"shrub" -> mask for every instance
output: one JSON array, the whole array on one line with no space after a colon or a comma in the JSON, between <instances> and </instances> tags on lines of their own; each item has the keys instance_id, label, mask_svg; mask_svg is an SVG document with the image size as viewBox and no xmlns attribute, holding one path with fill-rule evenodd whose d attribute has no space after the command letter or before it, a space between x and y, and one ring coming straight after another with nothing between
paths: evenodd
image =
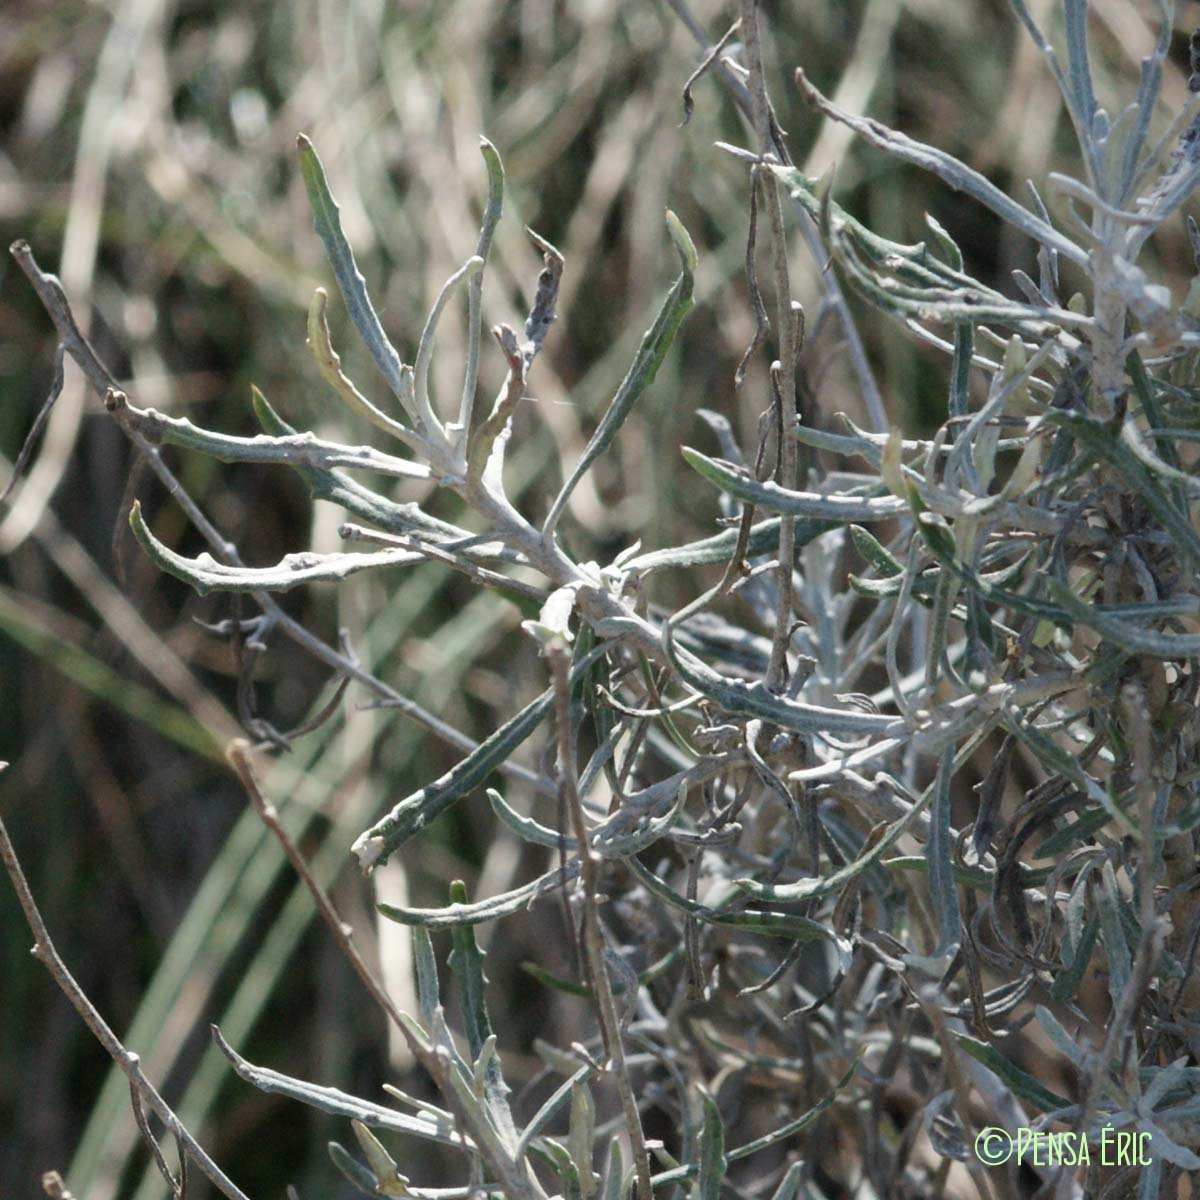
<instances>
[{"instance_id":1,"label":"shrub","mask_svg":"<svg viewBox=\"0 0 1200 1200\"><path fill-rule=\"evenodd\" d=\"M476 248L440 293L408 365L374 310L316 149L301 136L298 162L338 292L391 397L381 406L343 372L319 289L307 315L313 368L356 419L391 437L406 455L301 433L256 389L257 437L236 437L142 407L121 392L73 325L60 288L20 242L14 248L72 355L211 549L192 558L160 541L135 502L129 524L154 564L201 592L249 593L263 615L235 636L279 625L377 699L435 724L352 656L303 633L273 597L299 585L433 559L520 603L545 663L545 689L439 777L396 804L352 843L368 875L449 809L485 788L498 824L541 851L544 873L504 894L471 899L455 881L446 908L378 907L413 930L419 1012L399 1012L354 949L315 880L312 891L331 929L442 1094L444 1108L395 1094L411 1113L254 1066L216 1034L242 1079L352 1121L360 1153L332 1145L333 1163L366 1194L426 1194L405 1176L396 1132L450 1145L464 1161L455 1192L650 1198L653 1188L798 1196L934 1194L951 1179L986 1196L1018 1187L1017 1163L988 1170L977 1140L990 1127L1066 1130L1097 1145L1105 1126L1144 1134L1149 1158L1120 1168L1035 1165L1034 1177L1154 1196L1200 1164L1196 959L1197 693L1200 540L1193 519L1197 317L1137 263L1151 235L1180 214L1200 177L1200 118L1194 101L1161 133L1153 124L1174 18L1169 4L1135 98L1113 118L1098 103L1088 56L1086 0L1064 0L1066 51L1061 59L1020 0L1012 6L1060 88L1079 141L1082 178L1051 174L1023 205L955 157L836 106L799 70L795 81L811 107L912 168L924 169L1027 239L1037 264L1002 292L968 274L954 235L931 218L923 242L883 238L840 205L834 179L810 180L793 165L765 88L755 3L744 0L739 25L704 57L740 102L753 136L713 168L749 173L747 276L758 328L741 367L769 349L771 394L754 447L740 447L727 418L704 412L721 456L684 447L685 461L721 495L724 528L701 541L651 550L629 545L603 565L570 553L571 493L620 436L691 309L699 254L679 218L665 214L679 271L589 442L537 519L505 487L512 420L555 316L563 256L534 234L543 263L525 325L492 330L507 376L491 407L478 405L481 291L505 189L500 153L481 142L490 189ZM945 418L930 437L908 438L888 418L835 275L824 276L826 312L841 323L872 428L806 421L796 406L806 316L792 298L787 236L792 227L860 298L945 356ZM586 1002L595 1019L586 1042L537 1048L556 1085L539 1106L513 1102L474 928L560 897L571 977L535 963L536 983ZM286 463L317 498L351 514L341 536L376 548L288 555L271 567L248 567L180 486L156 448L165 444L228 462ZM469 339L460 399L434 401L429 377L439 317L465 291ZM458 525L349 472L455 492L474 516ZM251 797L306 879L309 869L258 786L246 745L230 756ZM139 1094L205 1169L217 1171L128 1061ZM556 811L553 824L523 812L492 784L499 773ZM449 943L458 1031L441 1005L438 944ZM1087 1030L1098 979L1110 997L1100 1028ZM696 596L676 611L662 605L665 581ZM1068 1066L1048 1080L1035 1055L1050 1047ZM547 752L533 769L514 756L536 738ZM1199 269L1200 231L1188 221Z\"/></svg>"}]
</instances>

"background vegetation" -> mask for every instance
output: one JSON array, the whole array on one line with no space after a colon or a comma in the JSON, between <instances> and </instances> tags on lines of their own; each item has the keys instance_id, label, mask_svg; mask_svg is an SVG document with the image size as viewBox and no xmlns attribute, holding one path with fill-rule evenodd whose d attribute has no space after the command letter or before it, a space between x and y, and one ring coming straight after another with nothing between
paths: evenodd
<instances>
[{"instance_id":1,"label":"background vegetation","mask_svg":"<svg viewBox=\"0 0 1200 1200\"><path fill-rule=\"evenodd\" d=\"M350 437L307 364L303 316L314 286L329 280L293 155L297 130L313 137L337 186L345 227L392 336L411 346L436 291L474 242L487 185L476 142L483 131L504 155L509 188L484 299L484 327L525 314L538 264L522 225L554 241L566 259L559 311L514 435L512 464L536 508L553 490L560 460L576 460L675 267L660 221L665 205L679 213L701 251L694 313L614 451L576 492L571 536L578 559L604 561L635 537L650 549L714 531L715 493L678 459L681 439L712 449L696 408L718 409L750 445L768 388L758 364L735 399L730 379L755 327L744 275L746 176L712 142L745 142L733 104L711 77L698 85L694 118L682 129L681 87L700 59L695 40L668 4L546 0L265 4L115 0L110 4L17 0L0 10L0 235L27 239L60 275L100 354L143 403L224 431L253 433L252 381L299 427ZM127 443L71 369L30 475L0 518L0 754L13 764L0 781L0 802L58 944L81 983L216 1156L250 1193L336 1195L324 1144L343 1124L238 1084L208 1042L209 1021L256 1061L372 1096L411 1066L325 936L221 756L245 720L261 733L298 726L331 696L328 671L286 642L272 642L245 689L227 642L202 627L238 615L227 597L202 598L158 573L132 542L124 516L134 493L157 514L157 535L192 554L201 547L149 477L132 471ZM1005 291L1015 266L1034 274L1033 250L977 207L814 117L789 82L798 63L827 95L954 153L1010 191L1056 167L1075 169L1057 92L1003 0L857 0L843 4L762 6L772 90L797 163L813 176L837 162L839 201L883 236L916 241L928 210L957 237L970 272ZM403 1008L411 988L407 931L384 925L373 940L372 899L441 904L449 877L489 895L522 879L523 857L479 800L460 807L367 889L347 859L348 842L382 808L451 766L457 754L410 721L352 698L340 716L278 757L265 785L296 803L296 829L345 916L369 939ZM129 1115L126 1089L33 961L17 907L0 901L0 1194L31 1195L43 1169L62 1168L86 1200L162 1194ZM287 594L285 608L329 641L344 627L361 656L407 696L477 738L545 685L533 644L513 654L520 608L435 565ZM311 503L289 472L224 467L192 454L177 460L187 486L255 564L295 549L335 547L337 515ZM504 1027L509 1078L534 1078L533 1036L568 1040L580 1017L520 972L520 962L562 936L558 914L549 906L488 946L494 1023ZM49 387L55 337L32 291L7 259L0 270L0 446L11 464ZM944 420L944 361L872 315L861 324L891 418L916 434ZM819 321L815 269L797 242L794 281L811 320L803 371L806 420L821 427L839 410L866 419L833 324ZM1097 86L1125 96L1156 36L1157 4L1096 0L1092 33ZM1149 253L1178 297L1193 272L1183 225L1163 230ZM466 328L454 310L444 321L435 386L454 388ZM1162 90L1164 112L1187 99L1186 4ZM690 10L711 39L733 19L728 6L700 0ZM350 375L369 376L364 357L330 311ZM496 362L484 355L485 393L502 382Z\"/></svg>"}]
</instances>

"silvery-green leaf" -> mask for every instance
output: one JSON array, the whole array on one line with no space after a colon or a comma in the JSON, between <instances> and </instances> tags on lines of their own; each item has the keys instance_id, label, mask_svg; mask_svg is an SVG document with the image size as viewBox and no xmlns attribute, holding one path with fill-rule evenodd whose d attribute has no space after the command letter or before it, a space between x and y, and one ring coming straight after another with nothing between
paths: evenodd
<instances>
[{"instance_id":1,"label":"silvery-green leaf","mask_svg":"<svg viewBox=\"0 0 1200 1200\"><path fill-rule=\"evenodd\" d=\"M405 1197L409 1195L408 1179L398 1173L396 1164L382 1144L361 1121L356 1119L352 1121L352 1128L367 1159L369 1168L376 1180L375 1189L381 1195L396 1197Z\"/></svg>"},{"instance_id":2,"label":"silvery-green leaf","mask_svg":"<svg viewBox=\"0 0 1200 1200\"><path fill-rule=\"evenodd\" d=\"M680 448L684 458L697 472L731 496L762 509L787 515L836 522L861 522L887 519L907 513L907 501L893 497L880 495L859 498L840 494L823 494L793 491L783 488L771 481L760 481L748 472L726 465L687 446Z\"/></svg>"},{"instance_id":3,"label":"silvery-green leaf","mask_svg":"<svg viewBox=\"0 0 1200 1200\"><path fill-rule=\"evenodd\" d=\"M431 1029L435 1013L440 1006L439 987L436 963L431 939L425 927L417 926L413 929L413 947L417 981L419 1010L427 1029Z\"/></svg>"},{"instance_id":4,"label":"silvery-green leaf","mask_svg":"<svg viewBox=\"0 0 1200 1200\"><path fill-rule=\"evenodd\" d=\"M516 1146L517 1138L508 1103L509 1088L504 1079L501 1065L495 1049L495 1036L491 1025L486 998L487 979L484 970L484 954L477 944L473 928L468 924L459 924L452 928L453 947L448 962L457 984L459 1004L471 1059L476 1062L476 1075L482 1073L481 1082L490 1117L511 1148ZM455 881L450 888L451 906L466 906L468 902L466 887L461 881Z\"/></svg>"},{"instance_id":5,"label":"silvery-green leaf","mask_svg":"<svg viewBox=\"0 0 1200 1200\"><path fill-rule=\"evenodd\" d=\"M1045 414L1044 420L1068 432L1076 441L1104 459L1117 470L1131 491L1138 495L1171 536L1179 552L1186 555L1194 566L1200 563L1200 539L1190 521L1161 491L1145 467L1120 439L1119 434L1103 426L1095 418L1061 409L1052 409Z\"/></svg>"},{"instance_id":6,"label":"silvery-green leaf","mask_svg":"<svg viewBox=\"0 0 1200 1200\"><path fill-rule=\"evenodd\" d=\"M953 748L949 746L943 753L939 766L930 822L930 836L926 851L926 859L929 865L929 883L938 933L937 955L952 958L961 939L961 917L953 871L953 848L950 823L951 813L951 783L954 757Z\"/></svg>"},{"instance_id":7,"label":"silvery-green leaf","mask_svg":"<svg viewBox=\"0 0 1200 1200\"><path fill-rule=\"evenodd\" d=\"M354 1186L369 1197L377 1197L375 1176L337 1142L328 1142L327 1147L330 1158L337 1170Z\"/></svg>"},{"instance_id":8,"label":"silvery-green leaf","mask_svg":"<svg viewBox=\"0 0 1200 1200\"><path fill-rule=\"evenodd\" d=\"M413 1117L329 1087L312 1084L248 1062L233 1050L214 1026L212 1032L217 1046L229 1060L238 1076L261 1091L286 1096L333 1115L362 1122L367 1126L413 1135L453 1146L464 1146L463 1138L452 1125L425 1117Z\"/></svg>"},{"instance_id":9,"label":"silvery-green leaf","mask_svg":"<svg viewBox=\"0 0 1200 1200\"><path fill-rule=\"evenodd\" d=\"M631 1178L626 1177L623 1155L619 1138L612 1138L610 1143L601 1196L601 1200L628 1200L631 1189Z\"/></svg>"},{"instance_id":10,"label":"silvery-green leaf","mask_svg":"<svg viewBox=\"0 0 1200 1200\"><path fill-rule=\"evenodd\" d=\"M994 1047L966 1035L956 1033L957 1044L966 1052L998 1076L1020 1098L1035 1106L1040 1112L1051 1112L1070 1107L1070 1101L1052 1092L1000 1054Z\"/></svg>"},{"instance_id":11,"label":"silvery-green leaf","mask_svg":"<svg viewBox=\"0 0 1200 1200\"><path fill-rule=\"evenodd\" d=\"M1084 1067L1084 1052L1071 1037L1051 1011L1039 1004L1035 1009L1036 1019L1046 1033L1058 1048L1078 1067Z\"/></svg>"},{"instance_id":12,"label":"silvery-green leaf","mask_svg":"<svg viewBox=\"0 0 1200 1200\"><path fill-rule=\"evenodd\" d=\"M788 1168L770 1200L799 1200L799 1190L803 1182L805 1171L805 1164L801 1162L793 1162Z\"/></svg>"},{"instance_id":13,"label":"silvery-green leaf","mask_svg":"<svg viewBox=\"0 0 1200 1200\"><path fill-rule=\"evenodd\" d=\"M583 1200L592 1200L597 1190L597 1179L592 1168L593 1145L595 1138L595 1105L586 1083L579 1081L572 1085L571 1094L570 1121L567 1146L572 1160L577 1170Z\"/></svg>"},{"instance_id":14,"label":"silvery-green leaf","mask_svg":"<svg viewBox=\"0 0 1200 1200\"><path fill-rule=\"evenodd\" d=\"M520 887L494 897L468 904L454 904L441 908L428 909L401 907L383 903L377 905L378 911L390 919L406 925L419 925L434 929L476 924L496 919L520 911L538 898L561 887L577 877L580 869L578 859L573 859L563 868L557 868Z\"/></svg>"},{"instance_id":15,"label":"silvery-green leaf","mask_svg":"<svg viewBox=\"0 0 1200 1200\"><path fill-rule=\"evenodd\" d=\"M577 483L610 445L639 398L652 383L692 303L696 250L679 219L667 209L668 231L681 259L682 271L667 295L653 323L644 336L628 372L575 467L564 483L552 505L544 526L548 533L555 528Z\"/></svg>"},{"instance_id":16,"label":"silvery-green leaf","mask_svg":"<svg viewBox=\"0 0 1200 1200\"><path fill-rule=\"evenodd\" d=\"M719 1200L721 1187L727 1166L724 1125L720 1112L713 1097L705 1090L701 1090L703 1117L699 1147L699 1168L696 1186L693 1195L694 1200Z\"/></svg>"},{"instance_id":17,"label":"silvery-green leaf","mask_svg":"<svg viewBox=\"0 0 1200 1200\"><path fill-rule=\"evenodd\" d=\"M553 691L548 689L486 739L469 755L447 773L397 804L389 814L359 836L351 848L365 871L378 865L400 846L463 797L477 788L526 740L548 715L553 705Z\"/></svg>"},{"instance_id":18,"label":"silvery-green leaf","mask_svg":"<svg viewBox=\"0 0 1200 1200\"><path fill-rule=\"evenodd\" d=\"M1055 976L1051 991L1052 998L1061 1003L1067 1003L1074 1000L1093 952L1099 927L1098 917L1093 914L1088 920L1082 931L1066 969Z\"/></svg>"},{"instance_id":19,"label":"silvery-green leaf","mask_svg":"<svg viewBox=\"0 0 1200 1200\"><path fill-rule=\"evenodd\" d=\"M321 161L310 140L301 133L297 139L302 174L313 213L315 229L324 246L351 319L392 391L399 398L405 394L401 358L385 333L368 295L364 279L358 268L351 248L342 230L338 206L329 188Z\"/></svg>"},{"instance_id":20,"label":"silvery-green leaf","mask_svg":"<svg viewBox=\"0 0 1200 1200\"><path fill-rule=\"evenodd\" d=\"M1106 861L1101 867L1101 885L1098 895L1099 934L1107 958L1109 991L1115 1008L1119 1006L1132 972L1132 955L1120 914L1120 899L1115 876L1111 863Z\"/></svg>"},{"instance_id":21,"label":"silvery-green leaf","mask_svg":"<svg viewBox=\"0 0 1200 1200\"><path fill-rule=\"evenodd\" d=\"M340 552L326 554L307 552L287 555L274 566L266 568L233 567L220 563L206 552L192 558L177 554L157 539L150 530L141 512L140 502L134 500L129 517L130 527L136 539L154 563L163 571L187 583L201 596L214 592L280 592L314 582L338 582L360 571L414 563L421 560L421 556L409 550L392 549L362 553Z\"/></svg>"},{"instance_id":22,"label":"silvery-green leaf","mask_svg":"<svg viewBox=\"0 0 1200 1200\"><path fill-rule=\"evenodd\" d=\"M1200 1156L1170 1138L1159 1126L1149 1121L1139 1123L1140 1129L1150 1133L1150 1152L1148 1157L1152 1160L1163 1160L1190 1172L1200 1171Z\"/></svg>"}]
</instances>

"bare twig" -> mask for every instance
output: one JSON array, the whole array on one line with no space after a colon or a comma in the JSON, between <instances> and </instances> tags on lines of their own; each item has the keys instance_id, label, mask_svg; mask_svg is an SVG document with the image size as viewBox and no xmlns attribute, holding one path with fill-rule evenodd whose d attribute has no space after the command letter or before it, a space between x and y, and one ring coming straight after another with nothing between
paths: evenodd
<instances>
[{"instance_id":1,"label":"bare twig","mask_svg":"<svg viewBox=\"0 0 1200 1200\"><path fill-rule=\"evenodd\" d=\"M706 51L701 62L685 82L682 91L682 100L684 112L684 118L680 125L687 126L694 110L694 101L692 95L692 88L714 64L721 52L740 29L742 23L738 18L729 28L719 41Z\"/></svg>"},{"instance_id":2,"label":"bare twig","mask_svg":"<svg viewBox=\"0 0 1200 1200\"><path fill-rule=\"evenodd\" d=\"M185 1152L220 1192L231 1200L249 1200L246 1196L221 1170L179 1120L174 1112L142 1072L138 1056L125 1048L72 976L55 948L27 881L4 822L0 818L0 858L9 876L34 938L32 953L44 966L100 1044L130 1081L131 1086L160 1119Z\"/></svg>"},{"instance_id":3,"label":"bare twig","mask_svg":"<svg viewBox=\"0 0 1200 1200\"><path fill-rule=\"evenodd\" d=\"M130 1079L130 1101L136 1123L151 1151L156 1167L177 1200L181 1193L180 1181L169 1168L162 1149L149 1126L141 1098L140 1082Z\"/></svg>"},{"instance_id":4,"label":"bare twig","mask_svg":"<svg viewBox=\"0 0 1200 1200\"><path fill-rule=\"evenodd\" d=\"M836 316L841 327L852 369L871 423L875 430L886 432L890 427L885 407L859 332L836 277L829 267L829 254L816 223L799 204L793 206L798 225L811 257L819 272L819 281L829 308ZM756 128L749 89L719 57L716 64L718 74L752 129ZM712 46L702 27L691 12L685 0L668 0L670 6L706 54ZM781 144L775 148L782 165L792 165L785 146Z\"/></svg>"},{"instance_id":5,"label":"bare twig","mask_svg":"<svg viewBox=\"0 0 1200 1200\"><path fill-rule=\"evenodd\" d=\"M787 243L777 179L769 172L762 181L768 214L776 309L776 328L780 351L780 429L790 428L793 414L800 327L798 314L792 303L787 258ZM784 514L780 525L777 610L771 658L766 681L769 688L779 691L786 687L788 670L787 653L792 631L792 583L794 570L795 518ZM765 157L773 154L774 142L770 107L765 86L756 0L741 0L741 23L748 67L753 118L760 153ZM795 439L780 433L777 483L792 491L798 488L798 457Z\"/></svg>"},{"instance_id":6,"label":"bare twig","mask_svg":"<svg viewBox=\"0 0 1200 1200\"><path fill-rule=\"evenodd\" d=\"M16 459L8 482L0 493L0 503L6 502L16 484L24 473L35 449L39 437L63 389L64 377L63 369L65 350L63 343L59 342L55 349L54 360L54 371L50 390L30 429Z\"/></svg>"}]
</instances>

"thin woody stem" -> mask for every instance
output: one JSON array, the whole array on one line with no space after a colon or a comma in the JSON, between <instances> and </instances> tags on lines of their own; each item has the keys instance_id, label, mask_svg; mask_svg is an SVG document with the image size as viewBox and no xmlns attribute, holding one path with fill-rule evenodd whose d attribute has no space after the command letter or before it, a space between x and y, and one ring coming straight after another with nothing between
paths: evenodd
<instances>
[{"instance_id":1,"label":"thin woody stem","mask_svg":"<svg viewBox=\"0 0 1200 1200\"><path fill-rule=\"evenodd\" d=\"M126 1049L75 980L57 952L23 871L4 822L0 818L0 858L9 876L34 938L33 956L46 967L54 981L76 1010L88 1028L130 1082L131 1086L145 1103L160 1119L179 1145L220 1192L231 1200L248 1200L247 1196L226 1176L185 1127L143 1072L137 1055Z\"/></svg>"},{"instance_id":2,"label":"thin woody stem","mask_svg":"<svg viewBox=\"0 0 1200 1200\"><path fill-rule=\"evenodd\" d=\"M790 491L798 488L798 456L795 441L788 433L793 418L796 370L798 354L799 317L792 304L787 258L787 243L777 179L768 171L762 179L768 216L776 311L776 326L780 352L780 400L777 483ZM795 517L782 516L778 552L777 590L778 600L771 656L766 683L773 690L782 690L788 679L787 651L792 631L792 597L795 541ZM774 156L772 117L765 87L756 0L741 0L741 23L749 77L748 83L758 148L763 157Z\"/></svg>"},{"instance_id":3,"label":"thin woody stem","mask_svg":"<svg viewBox=\"0 0 1200 1200\"><path fill-rule=\"evenodd\" d=\"M454 1093L447 1076L448 1067L434 1050L423 1045L416 1037L364 960L352 940L349 927L344 924L329 898L313 876L305 859L280 822L276 808L262 792L253 769L249 743L237 738L228 746L226 754L256 812L269 831L275 836L296 873L306 886L322 919L368 992L401 1033L411 1052L438 1084L447 1100L454 1104ZM520 1162L500 1160L487 1152L490 1141L476 1123L483 1117L456 1103L457 1115L473 1138L477 1149L513 1198L533 1195Z\"/></svg>"},{"instance_id":4,"label":"thin woody stem","mask_svg":"<svg viewBox=\"0 0 1200 1200\"><path fill-rule=\"evenodd\" d=\"M385 683L348 656L326 644L288 614L268 592L252 592L253 598L283 634L321 661L367 688L388 704L467 755L477 748L476 743ZM31 283L56 328L61 341L101 400L119 385L79 329L59 279L40 269L27 242L20 240L11 244L11 253ZM163 460L159 450L138 430L122 419L127 409L109 410L148 465L212 549L215 557L231 565L243 565L236 546L219 532ZM534 787L540 795L554 795L553 784L519 764L504 762L499 770Z\"/></svg>"},{"instance_id":5,"label":"thin woody stem","mask_svg":"<svg viewBox=\"0 0 1200 1200\"><path fill-rule=\"evenodd\" d=\"M639 1200L652 1200L653 1194L649 1157L640 1115L630 1079L617 1010L603 950L603 934L598 916L599 861L593 851L574 772L570 714L570 662L565 646L559 644L549 654L554 680L559 781L563 800L571 821L580 861L580 879L583 910L583 946L604 1046L615 1077L631 1145Z\"/></svg>"}]
</instances>

